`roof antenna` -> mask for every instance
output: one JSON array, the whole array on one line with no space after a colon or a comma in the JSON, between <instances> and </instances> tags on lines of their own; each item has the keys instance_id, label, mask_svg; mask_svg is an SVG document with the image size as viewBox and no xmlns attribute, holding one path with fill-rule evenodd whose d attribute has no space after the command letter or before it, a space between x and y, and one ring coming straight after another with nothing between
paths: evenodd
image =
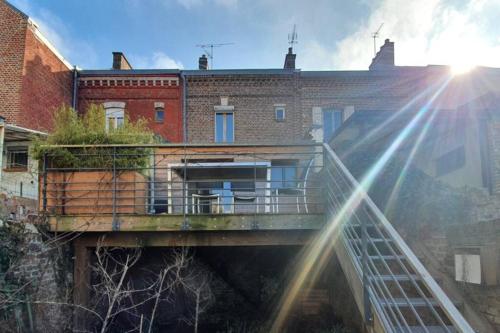
<instances>
[{"instance_id":1,"label":"roof antenna","mask_svg":"<svg viewBox=\"0 0 500 333\"><path fill-rule=\"evenodd\" d=\"M376 39L378 38L379 34L379 33L381 29L384 24L383 22L379 27L377 31L372 34L373 41L374 45L374 55L376 56L377 51L376 46Z\"/></svg>"},{"instance_id":2,"label":"roof antenna","mask_svg":"<svg viewBox=\"0 0 500 333\"><path fill-rule=\"evenodd\" d=\"M293 49L293 45L298 43L298 35L296 31L296 24L294 24L292 32L288 34L288 43L290 44L290 48Z\"/></svg>"},{"instance_id":3,"label":"roof antenna","mask_svg":"<svg viewBox=\"0 0 500 333\"><path fill-rule=\"evenodd\" d=\"M232 45L235 43L222 43L216 44L211 43L207 44L199 44L195 46L198 47L203 48L204 52L210 60L210 69L213 69L213 64L214 48L221 47L227 45Z\"/></svg>"}]
</instances>

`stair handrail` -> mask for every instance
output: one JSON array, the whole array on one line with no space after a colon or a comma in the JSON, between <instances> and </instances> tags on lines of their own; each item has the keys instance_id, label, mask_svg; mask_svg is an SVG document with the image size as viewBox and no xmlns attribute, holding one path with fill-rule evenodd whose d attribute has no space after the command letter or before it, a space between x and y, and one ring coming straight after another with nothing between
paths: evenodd
<instances>
[{"instance_id":1,"label":"stair handrail","mask_svg":"<svg viewBox=\"0 0 500 333\"><path fill-rule=\"evenodd\" d=\"M372 200L329 145L324 142L323 147L349 181L359 192L362 198L393 240L403 255L407 257L408 262L415 271L420 277L422 281L435 299L440 307L444 311L455 328L464 333L474 333L474 330L437 283L399 234L378 207ZM372 303L376 300L371 299Z\"/></svg>"}]
</instances>

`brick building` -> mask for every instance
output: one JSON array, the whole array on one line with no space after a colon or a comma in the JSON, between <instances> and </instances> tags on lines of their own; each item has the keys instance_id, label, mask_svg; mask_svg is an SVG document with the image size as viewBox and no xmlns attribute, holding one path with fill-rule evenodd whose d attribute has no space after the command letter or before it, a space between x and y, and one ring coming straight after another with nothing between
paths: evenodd
<instances>
[{"instance_id":1,"label":"brick building","mask_svg":"<svg viewBox=\"0 0 500 333\"><path fill-rule=\"evenodd\" d=\"M73 80L72 67L39 31L36 24L26 15L5 1L0 0L0 116L4 117L7 123L36 130L49 130L51 126L51 112L65 102L69 106L72 102Z\"/></svg>"},{"instance_id":2,"label":"brick building","mask_svg":"<svg viewBox=\"0 0 500 333\"><path fill-rule=\"evenodd\" d=\"M149 126L163 141L172 142L182 142L183 138L182 125L182 93L179 70L134 70L121 52L114 52L113 70L83 70L78 73L78 108L79 112L85 112L90 103L102 104L106 111L107 125L108 127L111 119L115 119L119 122L126 115L130 120L135 121L141 118L147 120Z\"/></svg>"}]
</instances>

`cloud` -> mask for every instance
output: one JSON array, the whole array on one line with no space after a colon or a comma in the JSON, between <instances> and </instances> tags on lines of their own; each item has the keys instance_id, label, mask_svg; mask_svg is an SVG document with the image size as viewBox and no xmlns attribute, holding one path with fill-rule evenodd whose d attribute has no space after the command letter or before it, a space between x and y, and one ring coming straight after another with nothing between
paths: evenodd
<instances>
[{"instance_id":1,"label":"cloud","mask_svg":"<svg viewBox=\"0 0 500 333\"><path fill-rule=\"evenodd\" d=\"M305 63L306 67L348 69L366 69L370 63L373 56L373 41L370 36L384 22L377 45L382 44L385 37L395 41L396 64L401 65L455 64L469 63L488 66L500 66L500 45L490 36L498 36L498 31L491 31L492 23L500 13L500 1L466 0L460 6L449 1L437 0L408 1L404 0L384 0L370 12L369 18L360 24L358 28L333 46L326 46L315 40L308 41L304 47L304 54L308 59Z\"/></svg>"},{"instance_id":2,"label":"cloud","mask_svg":"<svg viewBox=\"0 0 500 333\"><path fill-rule=\"evenodd\" d=\"M134 68L159 69L183 69L184 67L182 63L173 59L164 53L165 52L158 51L153 53L150 57L140 56L136 56L132 55L130 56L131 62Z\"/></svg>"}]
</instances>

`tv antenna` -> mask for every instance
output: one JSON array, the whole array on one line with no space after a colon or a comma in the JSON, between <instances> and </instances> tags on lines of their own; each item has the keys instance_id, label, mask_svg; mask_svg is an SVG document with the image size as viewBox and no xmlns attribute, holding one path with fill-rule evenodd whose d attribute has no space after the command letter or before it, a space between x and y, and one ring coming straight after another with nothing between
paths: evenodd
<instances>
[{"instance_id":1,"label":"tv antenna","mask_svg":"<svg viewBox=\"0 0 500 333\"><path fill-rule=\"evenodd\" d=\"M232 45L235 43L224 43L214 44L211 43L207 44L199 44L195 46L198 47L203 48L204 52L210 60L210 69L213 69L213 64L214 48L220 47L228 45Z\"/></svg>"},{"instance_id":2,"label":"tv antenna","mask_svg":"<svg viewBox=\"0 0 500 333\"><path fill-rule=\"evenodd\" d=\"M376 40L379 36L379 33L381 29L384 24L385 23L382 23L377 30L377 31L372 34L373 41L374 45L374 54L375 56L377 52L376 45Z\"/></svg>"},{"instance_id":3,"label":"tv antenna","mask_svg":"<svg viewBox=\"0 0 500 333\"><path fill-rule=\"evenodd\" d=\"M296 24L294 24L292 32L288 34L288 43L289 43L291 48L293 48L293 45L298 43L298 35L296 31Z\"/></svg>"}]
</instances>

